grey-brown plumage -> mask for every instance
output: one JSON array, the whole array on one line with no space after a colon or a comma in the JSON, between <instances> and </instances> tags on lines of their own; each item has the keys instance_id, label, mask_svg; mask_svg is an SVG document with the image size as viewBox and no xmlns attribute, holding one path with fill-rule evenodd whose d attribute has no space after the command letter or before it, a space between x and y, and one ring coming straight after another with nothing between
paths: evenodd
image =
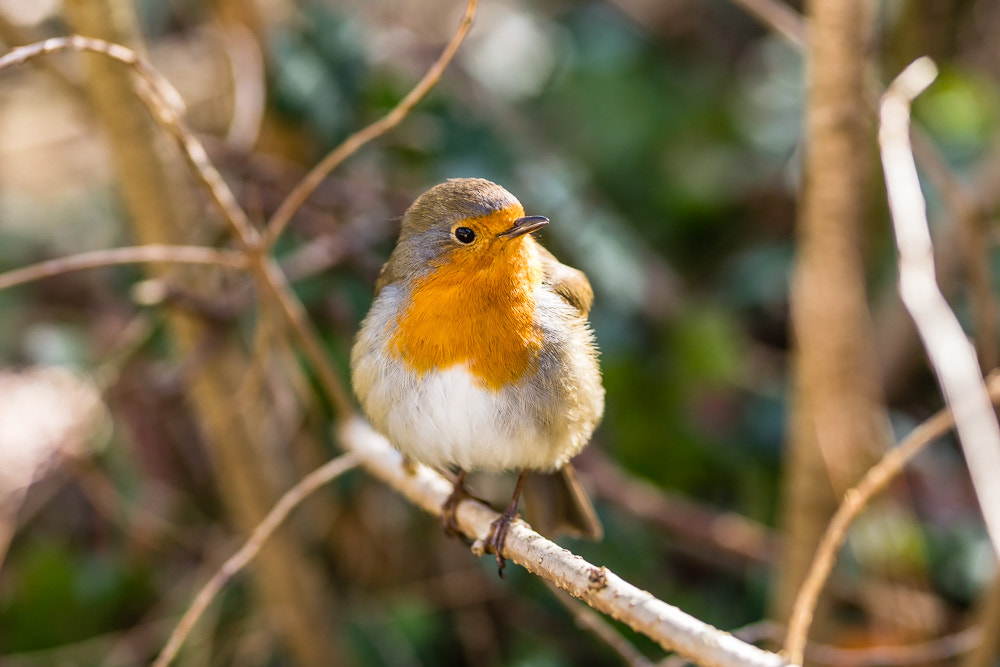
<instances>
[{"instance_id":1,"label":"grey-brown plumage","mask_svg":"<svg viewBox=\"0 0 1000 667\"><path fill-rule=\"evenodd\" d=\"M569 465L569 459L586 445L603 412L603 395L593 335L586 320L594 295L584 273L560 263L529 234L549 221L538 216L526 216L519 202L502 187L482 179L452 179L427 191L405 212L399 240L376 283L376 297L352 351L352 382L371 424L409 458L434 466L486 471L527 470L558 473L555 495L577 518L569 528L575 533L597 537L601 532L594 513Z\"/></svg>"}]
</instances>

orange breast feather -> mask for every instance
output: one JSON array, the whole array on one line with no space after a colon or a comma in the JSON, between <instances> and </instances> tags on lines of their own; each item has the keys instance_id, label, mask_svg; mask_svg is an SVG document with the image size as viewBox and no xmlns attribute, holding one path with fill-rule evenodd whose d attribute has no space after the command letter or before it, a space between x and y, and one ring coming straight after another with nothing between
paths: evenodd
<instances>
[{"instance_id":1,"label":"orange breast feather","mask_svg":"<svg viewBox=\"0 0 1000 667\"><path fill-rule=\"evenodd\" d=\"M498 241L490 253L467 253L459 249L432 273L413 284L410 302L398 319L390 343L391 349L419 374L435 369L444 370L456 364L466 363L469 371L484 387L497 390L520 379L527 373L535 370L542 339L534 320L535 301L534 293L542 279L542 268L534 239L527 237L513 241Z\"/></svg>"}]
</instances>

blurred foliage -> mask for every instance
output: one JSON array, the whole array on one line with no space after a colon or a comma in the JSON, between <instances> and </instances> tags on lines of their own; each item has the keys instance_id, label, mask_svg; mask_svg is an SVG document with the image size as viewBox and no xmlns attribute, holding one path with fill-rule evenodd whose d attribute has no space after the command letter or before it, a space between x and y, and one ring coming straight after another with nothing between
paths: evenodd
<instances>
[{"instance_id":1,"label":"blurred foliage","mask_svg":"<svg viewBox=\"0 0 1000 667\"><path fill-rule=\"evenodd\" d=\"M377 268L391 250L400 214L420 191L447 177L479 175L503 183L533 212L554 220L542 239L561 259L588 272L598 294L592 318L601 350L609 405L593 446L622 467L672 494L774 525L786 415L788 275L793 259L803 69L799 53L724 1L675 3L675 9L643 15L650 3L485 1L473 32L439 85L403 124L343 165L297 218L278 251L289 262L308 244L330 243L336 259L300 277L295 284L345 378L352 335L367 309ZM138 307L130 298L139 270L101 269L0 292L0 364L66 364L112 380L105 390L116 421L108 455L94 461L98 472L122 498L163 518L182 539L168 539L155 529L136 542L138 522L97 503L77 472L59 473L31 487L0 576L0 663L15 665L74 664L74 645L96 638L106 650L138 624L170 624L231 537L183 397L184 360L173 359L155 310ZM496 582L491 558L477 563L461 546L444 540L437 525L356 472L324 496L336 500L333 521L303 531L330 578L330 603L341 610L342 627L325 629L343 639L358 665L489 664L545 666L617 663L610 649L578 628L538 581L515 568ZM265 218L304 171L348 134L391 108L420 76L454 26L458 3L429 2L419 11L387 0L375 3L281 2L261 16L267 69L267 117L257 151L232 155L216 137L212 155L256 219ZM72 92L64 90L50 102L70 108L71 127L36 126L7 152L0 174L0 270L52 256L125 242L100 135ZM891 541L857 527L855 556L838 573L838 586L853 604L867 568L897 567L891 575L938 595L951 628L990 578L992 563L961 462L922 467L890 497L899 534ZM976 20L1000 27L1000 12L988 2L945 2L955 20L934 23L919 11L937 0L884 16L876 70L888 69L909 42L893 41L903 27L939 34L941 77L916 106L915 115L961 180L972 183L983 160L996 157L1000 67ZM732 629L764 616L768 574L758 563L727 568L682 548L685 534L665 536L647 521L597 500L608 537L599 544L568 542L570 548L709 623ZM263 631L247 590L231 587L187 655L193 664L288 664L279 647L252 634ZM203 28L214 19L211 3L144 1L137 4L154 60L172 77L192 76L167 60L163 45L179 39L206 39ZM873 199L868 254L873 302L894 288L895 274L883 204ZM890 405L900 423L915 424L941 403L921 359L905 370L907 391ZM46 75L24 68L0 81L1 127L21 127L18 105L39 105L29 88ZM148 318L152 330L118 367L112 360L135 317ZM306 426L331 455L326 414L311 405ZM468 599L446 589L443 579L456 571L477 581ZM134 640L144 659L157 650L163 634ZM58 15L31 27L46 36L64 31ZM282 459L293 480L311 466ZM660 649L628 633L648 655L660 657ZM936 223L949 231L954 223L939 205ZM240 322L250 340L253 314ZM996 209L996 191L981 193ZM955 459L954 443L938 444Z\"/></svg>"}]
</instances>

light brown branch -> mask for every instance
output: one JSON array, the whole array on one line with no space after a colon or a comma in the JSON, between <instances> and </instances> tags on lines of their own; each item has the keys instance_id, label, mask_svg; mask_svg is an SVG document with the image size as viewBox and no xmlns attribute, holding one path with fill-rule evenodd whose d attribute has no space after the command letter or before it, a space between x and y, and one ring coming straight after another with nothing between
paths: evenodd
<instances>
[{"instance_id":1,"label":"light brown branch","mask_svg":"<svg viewBox=\"0 0 1000 667\"><path fill-rule=\"evenodd\" d=\"M994 552L1000 557L1000 478L996 475L1000 468L1000 428L983 381L975 351L940 291L936 281L932 243L926 216L926 208L909 140L910 121L909 110L911 101L933 81L937 71L930 59L921 58L906 68L890 86L881 102L879 140L890 207L899 255L900 294L916 325L947 403L954 410L958 438L961 443Z\"/></svg>"},{"instance_id":2,"label":"light brown branch","mask_svg":"<svg viewBox=\"0 0 1000 667\"><path fill-rule=\"evenodd\" d=\"M326 356L319 338L311 326L300 302L296 299L276 262L262 250L259 235L238 203L231 190L209 159L202 144L180 119L180 110L184 107L175 89L142 57L126 47L97 39L73 36L57 38L15 49L0 58L0 69L25 62L37 57L68 50L95 52L122 63L133 69L147 85L137 87L136 92L162 127L176 140L189 164L208 190L227 223L232 227L248 254L248 263L257 281L271 298L275 299L287 319L326 395L339 415L347 417L353 409L349 395Z\"/></svg>"},{"instance_id":3,"label":"light brown branch","mask_svg":"<svg viewBox=\"0 0 1000 667\"><path fill-rule=\"evenodd\" d=\"M231 190L208 157L203 145L170 107L138 88L137 93L147 104L154 115L179 144L190 165L206 186L213 199L247 251L251 269L257 282L281 310L305 354L323 389L338 415L346 418L354 409L348 393L331 365L318 336L309 321L304 308L292 292L287 280L274 258L267 254L266 246L261 243L260 236L239 204Z\"/></svg>"},{"instance_id":4,"label":"light brown branch","mask_svg":"<svg viewBox=\"0 0 1000 667\"><path fill-rule=\"evenodd\" d=\"M689 615L625 581L606 568L593 565L536 533L523 521L517 520L511 526L504 548L505 557L637 631L650 637L666 650L678 652L705 667L781 667L787 664L782 657L750 645ZM401 455L381 436L360 418L354 418L340 426L339 435L344 448L357 453L367 470L429 513L438 515L451 490L451 484L439 474L422 465L412 468L404 466ZM474 500L466 500L459 504L456 515L460 530L475 541L473 551L480 553L491 524L498 516L495 511Z\"/></svg>"},{"instance_id":5,"label":"light brown branch","mask_svg":"<svg viewBox=\"0 0 1000 667\"><path fill-rule=\"evenodd\" d=\"M241 242L248 248L256 246L257 234L221 176L211 163L202 145L180 120L184 107L183 101L176 89L143 57L127 47L100 39L72 35L67 37L52 38L41 42L16 48L0 58L0 71L13 65L21 64L38 57L70 50L95 53L125 64L135 72L144 85L135 87L135 92L146 105L157 120L181 145L185 156L209 190L214 200L222 210L224 218L235 230Z\"/></svg>"},{"instance_id":6,"label":"light brown branch","mask_svg":"<svg viewBox=\"0 0 1000 667\"><path fill-rule=\"evenodd\" d=\"M58 37L14 48L0 58L0 70L25 63L38 57L68 51L86 51L100 54L128 65L160 95L170 107L176 110L182 110L184 106L180 96L169 82L145 59L134 51L124 46L99 39L74 35L64 37Z\"/></svg>"},{"instance_id":7,"label":"light brown branch","mask_svg":"<svg viewBox=\"0 0 1000 667\"><path fill-rule=\"evenodd\" d=\"M347 391L331 364L303 305L293 293L284 274L273 259L269 259L261 271L262 281L286 319L310 366L339 418L348 419L356 411Z\"/></svg>"},{"instance_id":8,"label":"light brown branch","mask_svg":"<svg viewBox=\"0 0 1000 667\"><path fill-rule=\"evenodd\" d=\"M224 563L199 591L190 606L178 622L159 655L153 663L153 667L166 667L176 656L183 643L201 616L218 593L228 581L250 563L257 555L266 542L294 509L314 492L358 464L360 458L350 452L331 460L305 477L282 496L255 529L245 544Z\"/></svg>"},{"instance_id":9,"label":"light brown branch","mask_svg":"<svg viewBox=\"0 0 1000 667\"><path fill-rule=\"evenodd\" d=\"M834 565L838 551L843 543L850 525L865 508L868 502L886 487L921 450L954 427L955 419L951 409L945 408L938 412L914 430L897 446L889 450L878 463L871 468L857 485L845 493L843 501L828 526L816 553L807 576L796 597L790 620L785 650L790 663L801 664L809 627L818 597ZM1000 404L1000 375L993 373L988 382L989 401Z\"/></svg>"},{"instance_id":10,"label":"light brown branch","mask_svg":"<svg viewBox=\"0 0 1000 667\"><path fill-rule=\"evenodd\" d=\"M889 422L881 394L868 303L861 239L867 215L867 192L872 185L869 153L873 132L865 97L866 65L873 22L872 5L867 0L811 1L805 3L810 22L810 37L806 56L805 145L796 233L796 260L790 280L790 314L793 344L788 440L784 453L780 526L784 537L772 594L771 616L781 619L787 618L827 522L835 511L841 494L859 479L889 443ZM822 622L830 607L824 599L816 613Z\"/></svg>"},{"instance_id":11,"label":"light brown branch","mask_svg":"<svg viewBox=\"0 0 1000 667\"><path fill-rule=\"evenodd\" d=\"M176 263L210 265L238 269L247 269L248 263L243 253L198 246L144 245L92 251L49 260L0 274L0 290L66 273L88 269L120 265L148 263Z\"/></svg>"},{"instance_id":12,"label":"light brown branch","mask_svg":"<svg viewBox=\"0 0 1000 667\"><path fill-rule=\"evenodd\" d=\"M371 124L347 137L344 141L319 162L295 187L283 201L270 220L265 235L265 247L271 247L287 226L296 212L333 169L367 143L398 125L412 109L438 82L470 28L476 11L477 0L467 0L465 11L457 30L439 57L412 90L387 114Z\"/></svg>"},{"instance_id":13,"label":"light brown branch","mask_svg":"<svg viewBox=\"0 0 1000 667\"><path fill-rule=\"evenodd\" d=\"M7 17L0 13L0 40L9 47L20 46L38 41L39 36L35 35L36 31L24 28L10 21ZM74 97L83 98L84 90L80 83L56 63L49 61L40 61L39 67L47 71L67 89Z\"/></svg>"}]
</instances>

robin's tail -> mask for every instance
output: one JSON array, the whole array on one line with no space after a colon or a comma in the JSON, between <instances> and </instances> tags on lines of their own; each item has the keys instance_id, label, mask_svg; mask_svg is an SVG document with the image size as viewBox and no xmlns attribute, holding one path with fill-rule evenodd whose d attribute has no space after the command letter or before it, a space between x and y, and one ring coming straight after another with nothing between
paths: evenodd
<instances>
[{"instance_id":1,"label":"robin's tail","mask_svg":"<svg viewBox=\"0 0 1000 667\"><path fill-rule=\"evenodd\" d=\"M576 472L571 463L567 463L555 473L547 474L533 472L528 475L523 493L525 518L537 532L551 538L561 534L568 534L574 537L596 540L603 538L603 530L594 508L577 476Z\"/></svg>"}]
</instances>

